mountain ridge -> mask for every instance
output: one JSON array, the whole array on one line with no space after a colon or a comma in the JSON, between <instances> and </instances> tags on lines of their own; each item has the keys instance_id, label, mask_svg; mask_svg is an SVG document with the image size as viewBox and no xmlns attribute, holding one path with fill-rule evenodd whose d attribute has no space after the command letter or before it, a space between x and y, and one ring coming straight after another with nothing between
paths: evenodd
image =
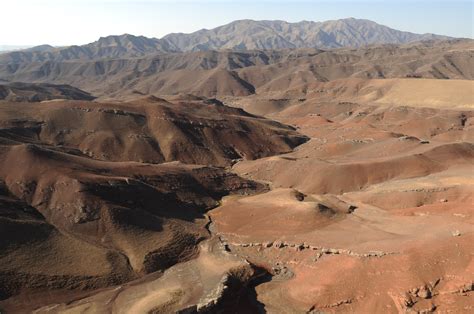
<instances>
[{"instance_id":1,"label":"mountain ridge","mask_svg":"<svg viewBox=\"0 0 474 314\"><path fill-rule=\"evenodd\" d=\"M96 41L83 45L76 45L54 48L48 45L43 45L27 49L3 53L0 57L0 63L15 63L45 61L89 60L119 58L134 58L154 54L177 52L220 50L234 50L238 51L255 50L271 50L305 48L329 49L345 47L352 47L356 48L376 44L402 44L419 41L451 39L453 37L431 34L418 34L397 30L366 19L348 18L321 22L307 21L292 23L280 20L239 20L211 29L202 29L192 33L171 33L159 39L126 34L101 37Z\"/></svg>"},{"instance_id":2,"label":"mountain ridge","mask_svg":"<svg viewBox=\"0 0 474 314\"><path fill-rule=\"evenodd\" d=\"M331 20L322 22L304 21L293 23L280 20L253 20L249 19L239 20L211 29L202 29L189 34L177 33L168 34L162 38L170 42L178 49L182 51L231 49L236 50L263 49L306 48L319 48L324 49L346 47L360 47L371 44L393 43L398 44L430 39L447 39L451 37L432 34L418 34L396 30L369 20L364 19L346 18L347 19Z\"/></svg>"}]
</instances>

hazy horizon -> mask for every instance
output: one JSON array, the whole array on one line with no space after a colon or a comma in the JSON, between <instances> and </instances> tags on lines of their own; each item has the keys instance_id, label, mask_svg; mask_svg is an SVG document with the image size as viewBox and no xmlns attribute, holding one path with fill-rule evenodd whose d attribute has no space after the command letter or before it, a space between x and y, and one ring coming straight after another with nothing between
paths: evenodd
<instances>
[{"instance_id":1,"label":"hazy horizon","mask_svg":"<svg viewBox=\"0 0 474 314\"><path fill-rule=\"evenodd\" d=\"M473 5L471 1L379 1L375 0L363 1L349 1L345 0L329 1L238 1L212 0L190 1L146 0L135 1L129 0L73 0L69 1L49 0L19 0L3 3L4 12L21 12L21 22L16 14L8 14L0 19L0 28L5 29L15 27L15 31L3 34L0 40L0 48L7 46L32 46L47 44L55 46L78 45L92 42L103 36L129 34L160 38L169 33L190 33L204 28L211 29L240 19L265 20L284 20L289 22L334 20L352 17L360 19L367 19L398 30L416 33L431 33L456 37L473 38Z\"/></svg>"}]
</instances>

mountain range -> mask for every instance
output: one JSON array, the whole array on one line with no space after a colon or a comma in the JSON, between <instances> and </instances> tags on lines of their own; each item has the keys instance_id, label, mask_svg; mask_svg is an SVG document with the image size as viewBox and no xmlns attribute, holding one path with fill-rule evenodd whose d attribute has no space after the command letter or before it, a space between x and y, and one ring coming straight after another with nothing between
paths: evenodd
<instances>
[{"instance_id":1,"label":"mountain range","mask_svg":"<svg viewBox=\"0 0 474 314\"><path fill-rule=\"evenodd\" d=\"M359 47L375 44L402 44L416 41L449 39L449 37L431 34L418 34L400 31L378 24L372 21L361 19L348 18L344 19L321 22L304 21L296 23L291 23L283 21L267 21L239 20L210 30L204 29L189 34L175 33L167 35L160 39L127 34L102 37L97 41L81 46L72 46L56 48L48 45L39 46L19 51L15 51L0 55L0 63L15 63L29 61L41 61L90 60L106 58L140 57L150 54L195 51L221 50L225 49L242 51L256 49L265 50L301 48L316 48L325 49L345 47Z\"/></svg>"}]
</instances>

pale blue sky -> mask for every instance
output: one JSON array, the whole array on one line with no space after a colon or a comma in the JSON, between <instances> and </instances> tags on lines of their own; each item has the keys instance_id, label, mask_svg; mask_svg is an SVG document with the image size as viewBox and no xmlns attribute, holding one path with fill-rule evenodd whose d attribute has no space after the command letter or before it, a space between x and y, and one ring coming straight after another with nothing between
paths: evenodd
<instances>
[{"instance_id":1,"label":"pale blue sky","mask_svg":"<svg viewBox=\"0 0 474 314\"><path fill-rule=\"evenodd\" d=\"M35 45L47 43L57 45L83 44L97 40L101 36L127 33L159 38L171 32L191 32L204 28L212 28L239 19L277 19L295 22L303 20L320 21L350 17L369 19L396 29L420 33L428 32L458 37L473 37L473 0L367 0L363 1L337 0L292 1L288 0L241 1L219 0L175 1L165 0L2 0L2 11L0 21L0 45Z\"/></svg>"}]
</instances>

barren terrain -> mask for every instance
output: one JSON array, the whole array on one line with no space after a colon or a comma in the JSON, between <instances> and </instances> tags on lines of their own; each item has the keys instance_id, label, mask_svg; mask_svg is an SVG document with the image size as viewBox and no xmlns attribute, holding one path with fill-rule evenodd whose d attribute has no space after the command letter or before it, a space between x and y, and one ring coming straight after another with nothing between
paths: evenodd
<instances>
[{"instance_id":1,"label":"barren terrain","mask_svg":"<svg viewBox=\"0 0 474 314\"><path fill-rule=\"evenodd\" d=\"M0 61L0 313L380 313L473 313L474 307L474 65L472 40L451 40L408 43L408 34L402 44L328 50L317 49L196 51L203 38L171 34L168 42L143 38L101 38L98 43L60 50L50 48L2 54ZM246 44L260 49L259 34ZM229 31L226 27L214 31L218 39Z\"/></svg>"}]
</instances>

